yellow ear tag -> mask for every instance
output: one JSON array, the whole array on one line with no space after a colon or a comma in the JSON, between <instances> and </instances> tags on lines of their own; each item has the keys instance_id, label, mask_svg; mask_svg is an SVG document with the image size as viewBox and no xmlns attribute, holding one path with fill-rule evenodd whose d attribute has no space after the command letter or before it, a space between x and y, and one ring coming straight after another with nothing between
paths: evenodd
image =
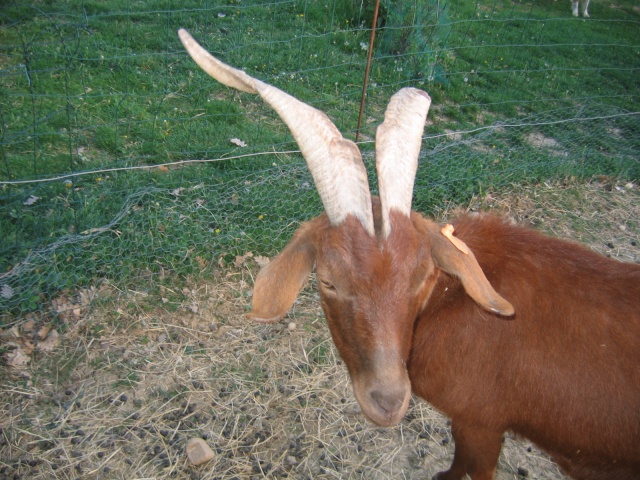
<instances>
[{"instance_id":1,"label":"yellow ear tag","mask_svg":"<svg viewBox=\"0 0 640 480\"><path fill-rule=\"evenodd\" d=\"M459 250L464 254L469 255L470 251L467 245L461 240L453 236L454 228L451 224L448 224L441 229L441 233Z\"/></svg>"}]
</instances>

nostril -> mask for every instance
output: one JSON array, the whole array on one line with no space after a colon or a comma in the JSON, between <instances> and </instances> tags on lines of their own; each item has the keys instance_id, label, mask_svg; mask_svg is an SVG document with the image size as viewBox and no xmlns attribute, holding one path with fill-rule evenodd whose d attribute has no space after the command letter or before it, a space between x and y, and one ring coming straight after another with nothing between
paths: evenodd
<instances>
[{"instance_id":1,"label":"nostril","mask_svg":"<svg viewBox=\"0 0 640 480\"><path fill-rule=\"evenodd\" d=\"M406 393L404 389L392 389L390 390L374 390L370 392L370 397L376 406L387 415L392 415L402 407L405 401Z\"/></svg>"}]
</instances>

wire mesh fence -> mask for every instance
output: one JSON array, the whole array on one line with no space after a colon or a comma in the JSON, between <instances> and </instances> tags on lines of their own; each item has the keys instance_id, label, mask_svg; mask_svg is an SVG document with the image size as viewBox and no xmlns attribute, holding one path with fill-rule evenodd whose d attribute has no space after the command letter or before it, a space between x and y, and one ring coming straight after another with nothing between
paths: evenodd
<instances>
[{"instance_id":1,"label":"wire mesh fence","mask_svg":"<svg viewBox=\"0 0 640 480\"><path fill-rule=\"evenodd\" d=\"M184 51L175 32L185 27L214 55L326 112L347 138L354 138L370 33L372 1L312 0L196 2L114 0L4 4L0 17L0 325L9 325L29 315L58 316L60 296L73 297L105 281L122 288L155 289L167 279L207 276L247 252L272 256L300 223L322 211L311 178L285 126L257 98L222 87L201 72ZM570 2L382 1L360 144L371 172L374 136L390 94L408 84L429 91L433 99L415 192L415 208L428 212L447 202L463 202L478 193L514 183L536 182L550 178L607 176L632 180L640 179L640 7L636 1L592 2L590 19L572 17Z\"/></svg>"}]
</instances>

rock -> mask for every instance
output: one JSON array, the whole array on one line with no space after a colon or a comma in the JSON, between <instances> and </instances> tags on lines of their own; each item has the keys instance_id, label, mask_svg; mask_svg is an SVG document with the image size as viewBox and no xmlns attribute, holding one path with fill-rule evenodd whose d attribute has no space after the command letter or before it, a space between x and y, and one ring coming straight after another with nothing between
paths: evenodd
<instances>
[{"instance_id":1,"label":"rock","mask_svg":"<svg viewBox=\"0 0 640 480\"><path fill-rule=\"evenodd\" d=\"M188 441L186 448L186 452L189 460L192 465L201 465L210 461L214 457L214 453L207 443L203 439L199 438L193 438Z\"/></svg>"}]
</instances>

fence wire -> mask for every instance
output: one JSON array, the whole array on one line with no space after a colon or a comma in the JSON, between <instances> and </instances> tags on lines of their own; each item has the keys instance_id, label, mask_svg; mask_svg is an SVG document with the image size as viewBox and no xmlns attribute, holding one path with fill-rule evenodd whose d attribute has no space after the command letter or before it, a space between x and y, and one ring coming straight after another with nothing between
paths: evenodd
<instances>
[{"instance_id":1,"label":"fence wire","mask_svg":"<svg viewBox=\"0 0 640 480\"><path fill-rule=\"evenodd\" d=\"M115 0L111 2L9 3L0 14L0 325L8 325L29 315L56 316L56 298L73 296L103 282L151 292L165 281L213 274L247 252L273 256L300 223L322 211L308 171L284 125L256 98L221 87L199 70L181 47L175 31L184 26L213 54L327 112L348 139L354 136L369 38L369 3L352 1L190 2ZM640 97L639 93L640 35L637 1L592 2L590 19L572 18L569 2L432 2L385 2L369 87L361 146L374 192L373 139L390 94L406 85L429 90L433 104L424 140L414 198L415 207L427 213L447 202L464 202L480 192L512 184L570 177L607 176L635 181L640 178Z\"/></svg>"}]
</instances>

